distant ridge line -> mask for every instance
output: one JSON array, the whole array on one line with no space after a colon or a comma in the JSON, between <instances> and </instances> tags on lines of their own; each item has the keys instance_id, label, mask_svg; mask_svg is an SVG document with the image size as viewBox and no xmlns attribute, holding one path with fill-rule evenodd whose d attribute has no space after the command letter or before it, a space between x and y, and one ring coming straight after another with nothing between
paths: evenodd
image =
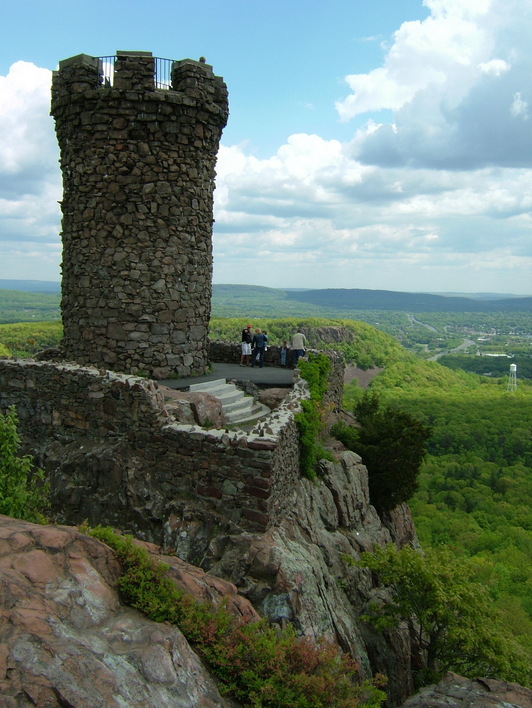
<instances>
[{"instance_id":1,"label":"distant ridge line","mask_svg":"<svg viewBox=\"0 0 532 708\"><path fill-rule=\"evenodd\" d=\"M382 290L348 289L325 289L296 292L287 292L287 299L339 310L379 310L417 312L495 312L499 311L532 312L532 297L510 297L498 299L477 299L461 296L439 295L424 293L410 293Z\"/></svg>"},{"instance_id":2,"label":"distant ridge line","mask_svg":"<svg viewBox=\"0 0 532 708\"><path fill-rule=\"evenodd\" d=\"M260 292L263 299L263 306L267 304L269 295L273 300L281 295L284 303L305 304L320 308L327 312L334 311L339 313L366 310L376 310L414 312L495 312L499 311L532 312L532 296L523 297L510 295L498 296L494 293L477 293L475 298L462 295L418 293L408 293L395 291L362 289L325 289L291 290L254 285L216 284L213 287L213 305L221 301L239 303L245 302L247 297L251 298Z\"/></svg>"},{"instance_id":3,"label":"distant ridge line","mask_svg":"<svg viewBox=\"0 0 532 708\"><path fill-rule=\"evenodd\" d=\"M384 290L356 289L294 289L272 288L266 286L233 284L213 284L213 303L219 298L225 299L229 296L245 302L247 295L260 292L262 297L267 299L269 295L281 296L284 302L307 304L326 310L333 310L346 312L360 310L377 310L415 312L532 312L532 296L521 297L513 295L499 296L495 293L475 293L470 297L448 293L442 295L430 293L412 293ZM61 293L61 282L51 281L0 279L0 290L14 290L33 293Z\"/></svg>"},{"instance_id":4,"label":"distant ridge line","mask_svg":"<svg viewBox=\"0 0 532 708\"><path fill-rule=\"evenodd\" d=\"M61 289L61 283L57 281L24 280L6 279L0 279L0 289L9 290L16 290L25 292L48 293L59 293Z\"/></svg>"}]
</instances>

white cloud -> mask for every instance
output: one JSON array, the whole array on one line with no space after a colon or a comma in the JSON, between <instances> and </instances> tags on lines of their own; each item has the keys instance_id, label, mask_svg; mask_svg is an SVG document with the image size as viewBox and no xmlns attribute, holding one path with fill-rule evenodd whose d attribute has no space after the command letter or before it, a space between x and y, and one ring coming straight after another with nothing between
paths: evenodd
<instances>
[{"instance_id":1,"label":"white cloud","mask_svg":"<svg viewBox=\"0 0 532 708\"><path fill-rule=\"evenodd\" d=\"M59 279L58 266L60 246L58 233L59 217L58 201L61 197L61 181L57 162L58 152L52 120L49 116L51 72L27 62L19 61L12 65L7 75L0 78L0 236L2 260L1 277L49 279Z\"/></svg>"},{"instance_id":2,"label":"white cloud","mask_svg":"<svg viewBox=\"0 0 532 708\"><path fill-rule=\"evenodd\" d=\"M486 62L482 62L478 65L480 70L485 74L491 76L497 77L502 75L511 69L511 65L507 62L503 60L499 59L493 59Z\"/></svg>"},{"instance_id":3,"label":"white cloud","mask_svg":"<svg viewBox=\"0 0 532 708\"><path fill-rule=\"evenodd\" d=\"M529 116L528 109L528 102L522 98L521 92L516 92L514 95L511 107L510 112L513 117L519 117L523 119L523 120L527 120Z\"/></svg>"},{"instance_id":4,"label":"white cloud","mask_svg":"<svg viewBox=\"0 0 532 708\"><path fill-rule=\"evenodd\" d=\"M446 0L439 2L427 0L425 4L432 10L431 16L423 21L405 22L394 35L394 41L387 55L383 66L365 74L348 75L345 79L352 92L345 100L337 102L336 106L342 121L367 112L388 109L396 111L414 99L419 92L431 88L438 93L445 85L449 94L459 96L465 91L469 82L467 74L481 59L488 48L489 40L486 31L475 21L485 11L480 6L488 3L461 2L457 3ZM454 78L458 78L451 92L449 86Z\"/></svg>"},{"instance_id":5,"label":"white cloud","mask_svg":"<svg viewBox=\"0 0 532 708\"><path fill-rule=\"evenodd\" d=\"M15 175L37 164L43 164L43 153L52 150L56 152L52 121L42 121L40 112L45 108L49 113L50 99L51 72L24 61L19 61L12 65L7 76L0 78L0 173Z\"/></svg>"},{"instance_id":6,"label":"white cloud","mask_svg":"<svg viewBox=\"0 0 532 708\"><path fill-rule=\"evenodd\" d=\"M532 134L525 123L532 95L529 78L532 70L529 39L532 29L532 15L521 0L424 0L431 13L425 21L405 22L395 34L382 66L367 74L346 76L346 81L352 92L336 105L340 118L346 120L373 111L387 109L393 111L393 123L382 123L376 131L374 124L359 132L353 144L354 155L364 163L385 166L401 166L465 169L492 165L509 166L532 166Z\"/></svg>"},{"instance_id":7,"label":"white cloud","mask_svg":"<svg viewBox=\"0 0 532 708\"><path fill-rule=\"evenodd\" d=\"M216 205L215 244L215 282L245 282L287 287L386 287L390 289L447 289L467 290L466 281L476 289L493 290L509 276L509 262L522 270L513 272L512 287L499 285L505 291L530 292L526 268L532 266L532 254L529 236L532 205L532 173L525 169L482 169L459 173L442 170L364 167L338 141L325 141L314 136L294 135L270 158L262 161L246 154L242 147L221 147ZM499 262L497 278L489 285L503 240L512 256ZM240 278L228 275L237 262Z\"/></svg>"}]
</instances>

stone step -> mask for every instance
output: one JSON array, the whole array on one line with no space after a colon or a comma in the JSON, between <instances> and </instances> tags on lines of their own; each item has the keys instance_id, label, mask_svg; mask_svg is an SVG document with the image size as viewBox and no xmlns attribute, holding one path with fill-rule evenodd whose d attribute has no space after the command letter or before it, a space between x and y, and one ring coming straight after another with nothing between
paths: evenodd
<instances>
[{"instance_id":1,"label":"stone step","mask_svg":"<svg viewBox=\"0 0 532 708\"><path fill-rule=\"evenodd\" d=\"M255 402L253 398L248 396L243 397L229 404L223 404L224 415L227 416L239 411L243 413L251 410L254 406Z\"/></svg>"},{"instance_id":2,"label":"stone step","mask_svg":"<svg viewBox=\"0 0 532 708\"><path fill-rule=\"evenodd\" d=\"M270 412L269 408L255 401L252 396L247 395L233 384L228 382L224 379L209 381L191 385L189 391L205 392L217 398L221 401L225 419L228 424L240 424L254 421Z\"/></svg>"},{"instance_id":3,"label":"stone step","mask_svg":"<svg viewBox=\"0 0 532 708\"><path fill-rule=\"evenodd\" d=\"M218 398L222 403L225 406L238 401L246 395L233 384L227 383L223 380L217 380L212 382L207 382L190 386L190 391L205 392Z\"/></svg>"},{"instance_id":4,"label":"stone step","mask_svg":"<svg viewBox=\"0 0 532 708\"><path fill-rule=\"evenodd\" d=\"M195 384L191 384L189 387L189 391L206 391L210 392L212 388L215 389L219 388L222 389L227 386L234 386L234 384L228 384L226 379L216 379L218 380L207 381Z\"/></svg>"},{"instance_id":5,"label":"stone step","mask_svg":"<svg viewBox=\"0 0 532 708\"><path fill-rule=\"evenodd\" d=\"M270 412L269 408L260 403L255 403L250 409L242 410L237 410L226 415L226 423L230 425L235 425L239 424L250 423L263 417Z\"/></svg>"}]
</instances>

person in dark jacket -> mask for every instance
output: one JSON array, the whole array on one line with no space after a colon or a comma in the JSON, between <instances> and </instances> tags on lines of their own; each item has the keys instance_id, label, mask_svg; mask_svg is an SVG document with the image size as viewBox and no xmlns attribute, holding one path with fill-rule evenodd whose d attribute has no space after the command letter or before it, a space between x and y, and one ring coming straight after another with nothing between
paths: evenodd
<instances>
[{"instance_id":1,"label":"person in dark jacket","mask_svg":"<svg viewBox=\"0 0 532 708\"><path fill-rule=\"evenodd\" d=\"M263 367L265 350L267 339L258 327L255 331L252 342L253 346L252 361L251 365L252 367L256 365Z\"/></svg>"}]
</instances>

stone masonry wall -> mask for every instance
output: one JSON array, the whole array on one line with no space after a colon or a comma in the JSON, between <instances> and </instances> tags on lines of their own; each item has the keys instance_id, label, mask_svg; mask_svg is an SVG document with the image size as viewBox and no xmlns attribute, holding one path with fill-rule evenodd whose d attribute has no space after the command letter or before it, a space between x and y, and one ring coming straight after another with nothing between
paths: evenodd
<instances>
[{"instance_id":1,"label":"stone masonry wall","mask_svg":"<svg viewBox=\"0 0 532 708\"><path fill-rule=\"evenodd\" d=\"M63 349L65 359L127 373L145 372L155 378L204 373L208 364L207 335L210 312L212 268L212 211L216 156L222 130L228 119L227 89L221 78L214 75L209 65L187 59L172 64L171 87L155 89L155 58L146 52L117 52L112 82L103 80L101 59L80 55L61 62L53 77L51 112L55 120L63 173L62 228L63 249L62 308L64 330Z\"/></svg>"},{"instance_id":2,"label":"stone masonry wall","mask_svg":"<svg viewBox=\"0 0 532 708\"><path fill-rule=\"evenodd\" d=\"M218 515L226 521L248 530L264 530L282 515L299 476L299 446L294 414L299 408L301 398L307 396L305 382L298 382L282 406L261 421L251 432L206 429L176 423L166 410L156 383L137 377L70 364L57 364L27 360L0 360L0 410L15 405L25 446L48 472L52 483L54 511L62 522L77 523L86 519L92 524L110 524L160 543L162 529L177 501L185 499L198 508Z\"/></svg>"}]
</instances>

